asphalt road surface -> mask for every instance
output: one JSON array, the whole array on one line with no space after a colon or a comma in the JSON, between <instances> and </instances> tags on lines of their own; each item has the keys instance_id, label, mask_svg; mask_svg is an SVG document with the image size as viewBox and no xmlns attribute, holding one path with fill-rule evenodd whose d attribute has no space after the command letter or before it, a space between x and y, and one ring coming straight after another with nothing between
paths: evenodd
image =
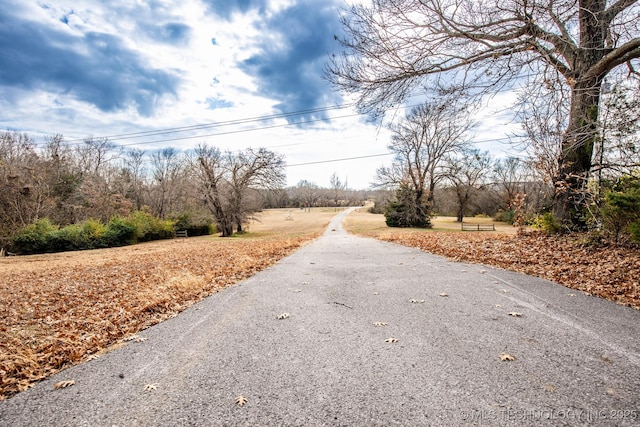
<instances>
[{"instance_id":1,"label":"asphalt road surface","mask_svg":"<svg viewBox=\"0 0 640 427\"><path fill-rule=\"evenodd\" d=\"M0 426L293 426L612 425L640 425L640 312L536 278L477 265L460 263L402 246L347 235L339 224L346 212L337 216L322 237L269 269L212 296L173 318L138 334L144 339L65 371L0 404ZM54 383L74 380L74 386L54 390Z\"/></svg>"}]
</instances>

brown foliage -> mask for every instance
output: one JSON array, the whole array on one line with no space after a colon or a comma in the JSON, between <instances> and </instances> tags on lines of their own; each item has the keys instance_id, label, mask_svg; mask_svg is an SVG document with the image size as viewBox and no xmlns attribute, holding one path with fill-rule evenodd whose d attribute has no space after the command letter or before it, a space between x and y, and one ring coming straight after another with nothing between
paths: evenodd
<instances>
[{"instance_id":1,"label":"brown foliage","mask_svg":"<svg viewBox=\"0 0 640 427\"><path fill-rule=\"evenodd\" d=\"M496 233L473 233L427 232L415 230L408 230L400 232L371 232L369 236L417 248L465 262L480 263L523 273L547 279L571 288L625 305L640 309L640 257L637 249L608 246L592 246L584 244L582 235L550 236L540 232L528 232L517 235L508 235Z\"/></svg>"},{"instance_id":2,"label":"brown foliage","mask_svg":"<svg viewBox=\"0 0 640 427\"><path fill-rule=\"evenodd\" d=\"M172 316L196 302L269 266L299 247L319 233L309 233L299 236L271 237L257 239L247 238L221 241L210 237L150 243L124 248L22 257L2 260L0 271L0 400L25 389L35 382L55 372L106 350L126 337Z\"/></svg>"}]
</instances>

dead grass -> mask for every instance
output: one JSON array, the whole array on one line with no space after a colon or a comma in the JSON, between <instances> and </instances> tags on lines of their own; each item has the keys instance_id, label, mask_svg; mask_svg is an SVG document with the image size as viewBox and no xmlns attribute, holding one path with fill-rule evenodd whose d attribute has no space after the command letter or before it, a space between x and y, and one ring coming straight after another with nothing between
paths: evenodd
<instances>
[{"instance_id":1,"label":"dead grass","mask_svg":"<svg viewBox=\"0 0 640 427\"><path fill-rule=\"evenodd\" d=\"M318 209L311 212L293 211L289 221L289 211L276 210L262 212L249 228L249 233L226 239L210 236L155 242L120 248L5 258L0 259L0 399L8 397L61 369L122 344L124 338L172 316L194 303L267 267L319 235L326 227L335 211Z\"/></svg>"},{"instance_id":2,"label":"dead grass","mask_svg":"<svg viewBox=\"0 0 640 427\"><path fill-rule=\"evenodd\" d=\"M358 209L346 217L344 222L345 226L352 232L358 234L367 234L374 233L384 235L394 234L400 232L405 232L412 229L406 229L390 228L386 225L384 215L380 215L372 214L367 211L368 207L358 208ZM428 232L441 231L456 232L461 231L461 225L457 222L455 217L441 216L431 218L433 228L426 230L419 230ZM513 235L517 234L518 230L509 224L495 221L491 218L465 217L463 222L477 224L494 224L498 233Z\"/></svg>"}]
</instances>

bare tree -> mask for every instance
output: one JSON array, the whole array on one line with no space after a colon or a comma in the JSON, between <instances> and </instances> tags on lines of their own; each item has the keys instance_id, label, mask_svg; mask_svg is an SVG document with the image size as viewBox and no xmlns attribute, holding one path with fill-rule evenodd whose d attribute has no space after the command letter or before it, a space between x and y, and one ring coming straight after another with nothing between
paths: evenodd
<instances>
[{"instance_id":1,"label":"bare tree","mask_svg":"<svg viewBox=\"0 0 640 427\"><path fill-rule=\"evenodd\" d=\"M284 168L284 160L282 156L263 148L256 150L250 148L243 152L226 154L226 160L229 177L230 199L233 218L238 233L243 231L243 224L247 222L250 214L256 211L260 207L247 205L246 197L249 189L274 189L282 187L285 181Z\"/></svg>"},{"instance_id":2,"label":"bare tree","mask_svg":"<svg viewBox=\"0 0 640 427\"><path fill-rule=\"evenodd\" d=\"M76 153L77 164L82 176L90 175L95 176L100 176L104 173L103 168L118 158L122 149L107 138L97 138L89 137L85 138L82 145L77 146Z\"/></svg>"},{"instance_id":3,"label":"bare tree","mask_svg":"<svg viewBox=\"0 0 640 427\"><path fill-rule=\"evenodd\" d=\"M134 202L136 210L141 210L144 204L143 197L143 188L145 172L145 150L133 149L126 152L126 156L124 159L124 165L130 176L130 188L129 192Z\"/></svg>"},{"instance_id":4,"label":"bare tree","mask_svg":"<svg viewBox=\"0 0 640 427\"><path fill-rule=\"evenodd\" d=\"M603 79L613 70L626 65L629 75L638 75L632 62L640 57L639 7L637 0L373 0L372 6L356 4L340 17L347 37L339 39L346 52L331 59L327 69L327 78L338 88L347 93L356 93L361 111L377 112L402 101L418 86L453 91L464 89L475 94L491 93L523 74L539 74L552 81L560 76L562 82L570 91L570 107L567 126L562 138L555 182L554 214L569 228L582 226L579 213L582 208L580 198L574 194L580 192L591 170L594 144L598 136L597 120Z\"/></svg>"},{"instance_id":5,"label":"bare tree","mask_svg":"<svg viewBox=\"0 0 640 427\"><path fill-rule=\"evenodd\" d=\"M448 167L448 172L447 176L453 185L457 198L458 205L457 218L457 222L462 222L465 214L472 199L476 192L484 187L486 183L485 179L490 171L492 160L488 152L482 152L476 149L468 149L462 151L459 156L450 157Z\"/></svg>"},{"instance_id":6,"label":"bare tree","mask_svg":"<svg viewBox=\"0 0 640 427\"><path fill-rule=\"evenodd\" d=\"M218 149L204 144L195 149L195 157L192 161L198 176L205 202L213 215L218 229L223 237L232 236L235 226L238 231L242 231L244 223L255 209L244 203L247 192L252 189L259 188L274 188L282 185L284 180L284 162L281 156L265 149L254 150L249 149L241 153L227 153L223 155Z\"/></svg>"},{"instance_id":7,"label":"bare tree","mask_svg":"<svg viewBox=\"0 0 640 427\"><path fill-rule=\"evenodd\" d=\"M338 207L340 205L341 201L344 197L344 193L346 189L346 183L343 183L334 171L330 178L330 185L331 197L334 207Z\"/></svg>"},{"instance_id":8,"label":"bare tree","mask_svg":"<svg viewBox=\"0 0 640 427\"><path fill-rule=\"evenodd\" d=\"M155 185L155 193L152 203L152 211L154 215L164 219L171 211L173 202L176 196L175 192L179 177L183 169L180 154L175 148L169 147L156 152L151 155L152 164L152 174Z\"/></svg>"},{"instance_id":9,"label":"bare tree","mask_svg":"<svg viewBox=\"0 0 640 427\"><path fill-rule=\"evenodd\" d=\"M226 196L226 183L224 178L225 170L223 167L222 156L219 149L204 144L197 147L195 151L195 157L192 162L197 174L202 191L204 201L214 217L218 231L224 236L231 236L233 233L233 219L229 212L229 203Z\"/></svg>"},{"instance_id":10,"label":"bare tree","mask_svg":"<svg viewBox=\"0 0 640 427\"><path fill-rule=\"evenodd\" d=\"M602 136L594 150L594 171L597 175L599 181L605 178L612 178L622 175L629 175L640 169L640 84L636 85L619 84L613 85L608 82L603 92L603 101L604 107L601 112L600 122L602 129Z\"/></svg>"},{"instance_id":11,"label":"bare tree","mask_svg":"<svg viewBox=\"0 0 640 427\"><path fill-rule=\"evenodd\" d=\"M316 204L320 196L320 189L318 185L314 183L307 180L301 180L296 187L296 194L297 192L301 203L301 207L311 210L309 209Z\"/></svg>"},{"instance_id":12,"label":"bare tree","mask_svg":"<svg viewBox=\"0 0 640 427\"><path fill-rule=\"evenodd\" d=\"M525 192L525 187L526 183L522 173L526 163L516 157L509 157L502 159L498 159L494 162L492 171L495 184L499 187L500 199L500 208L507 210L512 210L514 206L514 202L519 199L519 194Z\"/></svg>"},{"instance_id":13,"label":"bare tree","mask_svg":"<svg viewBox=\"0 0 640 427\"><path fill-rule=\"evenodd\" d=\"M44 166L35 149L35 143L27 135L16 132L1 132L0 138L0 247L6 245L13 232L40 218L50 203L44 172Z\"/></svg>"},{"instance_id":14,"label":"bare tree","mask_svg":"<svg viewBox=\"0 0 640 427\"><path fill-rule=\"evenodd\" d=\"M379 185L398 188L401 184L410 186L416 198L415 206L423 212L418 212L418 217L422 217L433 207L435 186L447 175L444 167L448 157L452 156L468 147L469 142L467 134L473 124L469 118L469 112L466 107L459 106L452 98L447 97L437 102L425 103L413 108L400 123L390 124L391 142L387 148L396 154L392 167L382 167L377 170L377 181Z\"/></svg>"},{"instance_id":15,"label":"bare tree","mask_svg":"<svg viewBox=\"0 0 640 427\"><path fill-rule=\"evenodd\" d=\"M559 173L558 159L561 154L563 136L566 128L569 112L570 91L557 80L549 80L536 76L527 82L518 95L516 119L520 122L523 133L512 142L514 146L521 149L528 157L538 173L546 183L552 184Z\"/></svg>"}]
</instances>

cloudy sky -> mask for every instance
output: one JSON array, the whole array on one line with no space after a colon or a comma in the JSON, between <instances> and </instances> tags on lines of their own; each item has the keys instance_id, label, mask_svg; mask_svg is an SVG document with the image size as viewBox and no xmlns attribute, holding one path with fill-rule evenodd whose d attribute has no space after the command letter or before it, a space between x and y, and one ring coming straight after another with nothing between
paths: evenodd
<instances>
[{"instance_id":1,"label":"cloudy sky","mask_svg":"<svg viewBox=\"0 0 640 427\"><path fill-rule=\"evenodd\" d=\"M116 144L149 151L168 146L186 150L202 142L227 150L240 150L249 147L265 147L286 156L289 186L305 179L327 187L334 172L353 188L367 188L372 181L377 167L392 160L385 149L389 138L384 127L369 123L321 78L328 56L340 48L333 36L342 34L338 19L343 0L124 0L96 1L47 0L0 0L0 130L24 131L40 144L46 136L61 133L69 143L80 143L84 137L108 137ZM487 108L476 137L481 149L504 150L492 141L503 137L509 126L503 116L492 114L505 106L502 99L495 109Z\"/></svg>"}]
</instances>

